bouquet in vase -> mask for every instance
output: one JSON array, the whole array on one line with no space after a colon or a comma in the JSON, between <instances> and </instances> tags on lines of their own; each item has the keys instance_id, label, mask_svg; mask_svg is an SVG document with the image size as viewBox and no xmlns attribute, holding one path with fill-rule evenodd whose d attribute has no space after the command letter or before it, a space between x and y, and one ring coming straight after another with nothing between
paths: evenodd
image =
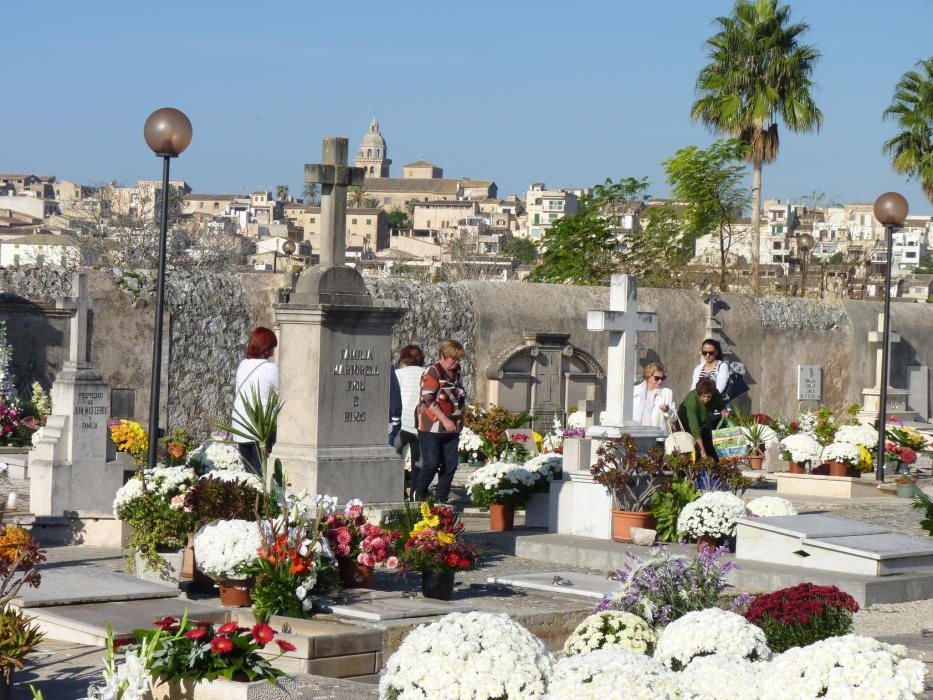
<instances>
[{"instance_id":1,"label":"bouquet in vase","mask_svg":"<svg viewBox=\"0 0 933 700\"><path fill-rule=\"evenodd\" d=\"M349 558L365 566L372 566L383 563L387 568L396 568L398 561L395 555L395 545L401 534L387 530L366 520L362 502L358 499L352 499L346 506L343 515L329 515L326 519L326 529L324 534L332 550L338 558Z\"/></svg>"},{"instance_id":2,"label":"bouquet in vase","mask_svg":"<svg viewBox=\"0 0 933 700\"><path fill-rule=\"evenodd\" d=\"M462 536L465 527L449 506L423 503L419 506L421 519L415 522L402 550L399 554L399 565L403 573L412 570L437 572L466 571L476 568L478 561L478 554L473 546L463 541Z\"/></svg>"}]
</instances>

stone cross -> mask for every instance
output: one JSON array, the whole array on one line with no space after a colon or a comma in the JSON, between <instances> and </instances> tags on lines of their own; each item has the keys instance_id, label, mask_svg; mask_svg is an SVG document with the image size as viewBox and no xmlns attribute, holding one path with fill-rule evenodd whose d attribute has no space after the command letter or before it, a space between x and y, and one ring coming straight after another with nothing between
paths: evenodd
<instances>
[{"instance_id":1,"label":"stone cross","mask_svg":"<svg viewBox=\"0 0 933 700\"><path fill-rule=\"evenodd\" d=\"M876 351L876 379L875 388L879 390L882 386L882 359L884 348L884 316L879 312L877 322L877 331L870 331L868 335L868 341L871 343L878 343L879 347ZM889 332L889 346L896 343L900 342L901 336L892 329ZM889 376L885 380L889 385Z\"/></svg>"},{"instance_id":2,"label":"stone cross","mask_svg":"<svg viewBox=\"0 0 933 700\"><path fill-rule=\"evenodd\" d=\"M321 211L320 264L327 267L342 266L345 260L346 236L347 187L352 186L362 186L366 169L348 166L348 139L344 137L325 137L323 141L323 164L305 164L305 182L321 185Z\"/></svg>"},{"instance_id":3,"label":"stone cross","mask_svg":"<svg viewBox=\"0 0 933 700\"><path fill-rule=\"evenodd\" d=\"M57 303L58 308L71 310L75 312L70 321L68 361L79 368L86 368L91 366L88 349L88 336L89 316L96 305L89 297L88 290L88 282L86 273L74 273L72 277L70 297L60 298Z\"/></svg>"},{"instance_id":4,"label":"stone cross","mask_svg":"<svg viewBox=\"0 0 933 700\"><path fill-rule=\"evenodd\" d=\"M637 282L633 276L613 274L611 278L610 291L610 307L608 311L588 311L587 330L608 332L608 352L606 409L607 425L632 425L634 379L637 363L637 331L657 331L658 326L657 313L637 312Z\"/></svg>"}]
</instances>

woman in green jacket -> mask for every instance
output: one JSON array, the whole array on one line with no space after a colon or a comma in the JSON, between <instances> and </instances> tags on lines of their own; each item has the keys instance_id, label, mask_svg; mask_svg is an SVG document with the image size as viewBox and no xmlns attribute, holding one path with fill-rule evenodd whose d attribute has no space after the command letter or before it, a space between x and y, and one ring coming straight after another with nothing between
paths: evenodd
<instances>
[{"instance_id":1,"label":"woman in green jacket","mask_svg":"<svg viewBox=\"0 0 933 700\"><path fill-rule=\"evenodd\" d=\"M714 412L720 412L723 418L728 418L729 412L726 408L727 404L722 398L714 383L711 379L705 378L698 381L695 388L686 395L678 410L678 415L684 428L691 433L694 438L696 446L695 454L698 459L708 457L718 461L718 457L712 443L712 436Z\"/></svg>"}]
</instances>

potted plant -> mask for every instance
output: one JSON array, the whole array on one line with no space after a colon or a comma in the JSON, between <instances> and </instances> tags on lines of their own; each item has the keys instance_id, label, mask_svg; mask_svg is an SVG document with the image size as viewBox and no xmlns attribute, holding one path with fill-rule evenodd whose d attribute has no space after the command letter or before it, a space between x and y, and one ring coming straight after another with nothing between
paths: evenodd
<instances>
[{"instance_id":1,"label":"potted plant","mask_svg":"<svg viewBox=\"0 0 933 700\"><path fill-rule=\"evenodd\" d=\"M822 460L829 463L829 476L851 476L850 468L857 466L861 460L862 456L858 445L850 443L835 442L824 447L821 456Z\"/></svg>"},{"instance_id":2,"label":"potted plant","mask_svg":"<svg viewBox=\"0 0 933 700\"><path fill-rule=\"evenodd\" d=\"M250 605L250 582L243 572L244 568L255 560L262 544L258 523L244 520L218 520L204 526L197 533L194 540L195 556L199 567L219 584L221 603L226 606L243 607Z\"/></svg>"},{"instance_id":3,"label":"potted plant","mask_svg":"<svg viewBox=\"0 0 933 700\"><path fill-rule=\"evenodd\" d=\"M893 480L896 485L896 496L903 498L912 498L917 494L918 490L916 484L918 479L908 474L900 475Z\"/></svg>"},{"instance_id":4,"label":"potted plant","mask_svg":"<svg viewBox=\"0 0 933 700\"><path fill-rule=\"evenodd\" d=\"M490 529L494 531L511 530L513 526L515 507L524 504L538 480L538 475L517 464L501 462L493 462L477 469L468 478L466 488L474 504L478 506L489 506Z\"/></svg>"},{"instance_id":5,"label":"potted plant","mask_svg":"<svg viewBox=\"0 0 933 700\"><path fill-rule=\"evenodd\" d=\"M448 505L422 503L417 511L406 504L405 509L396 516L394 523L402 531L405 543L399 554L399 568L403 575L410 571L421 571L423 596L447 601L452 597L456 572L474 570L478 563L477 549L462 540L464 527L458 516Z\"/></svg>"},{"instance_id":6,"label":"potted plant","mask_svg":"<svg viewBox=\"0 0 933 700\"><path fill-rule=\"evenodd\" d=\"M590 470L595 481L606 488L613 500L612 521L612 538L618 541L631 542L630 527L651 528L653 523L651 512L652 497L665 484L665 455L661 448L651 448L645 456L639 456L636 443L628 434L623 436L602 443L596 450L597 460Z\"/></svg>"},{"instance_id":7,"label":"potted plant","mask_svg":"<svg viewBox=\"0 0 933 700\"><path fill-rule=\"evenodd\" d=\"M138 422L122 418L108 421L111 439L117 451L129 454L136 465L142 467L147 464L148 446L148 436L145 430Z\"/></svg>"},{"instance_id":8,"label":"potted plant","mask_svg":"<svg viewBox=\"0 0 933 700\"><path fill-rule=\"evenodd\" d=\"M465 463L472 467L476 467L481 466L483 460L482 455L483 442L477 434L467 426L464 426L459 436L458 447L460 462Z\"/></svg>"},{"instance_id":9,"label":"potted plant","mask_svg":"<svg viewBox=\"0 0 933 700\"><path fill-rule=\"evenodd\" d=\"M772 651L780 653L794 647L803 647L826 638L846 635L851 631L853 613L859 610L857 602L848 594L833 586L821 586L810 583L802 583L795 586L756 596L743 615L746 619L763 630Z\"/></svg>"},{"instance_id":10,"label":"potted plant","mask_svg":"<svg viewBox=\"0 0 933 700\"><path fill-rule=\"evenodd\" d=\"M730 493L721 491L712 491L704 494L698 499L687 504L680 513L677 524L678 532L696 541L698 550L708 547L717 547L727 538L734 536L738 519L745 517L747 513L746 507L740 498Z\"/></svg>"},{"instance_id":11,"label":"potted plant","mask_svg":"<svg viewBox=\"0 0 933 700\"><path fill-rule=\"evenodd\" d=\"M13 671L23 668L23 658L34 650L45 635L29 623L33 620L9 604L24 586L38 587L40 582L39 566L45 559L45 552L27 532L20 527L0 525L0 699L7 700L11 697Z\"/></svg>"},{"instance_id":12,"label":"potted plant","mask_svg":"<svg viewBox=\"0 0 933 700\"><path fill-rule=\"evenodd\" d=\"M783 438L780 442L781 457L787 461L789 466L789 472L801 474L806 473L807 464L812 465L820 460L822 448L819 442L813 437L806 433L792 433Z\"/></svg>"},{"instance_id":13,"label":"potted plant","mask_svg":"<svg viewBox=\"0 0 933 700\"><path fill-rule=\"evenodd\" d=\"M505 430L520 428L528 424L532 417L528 414L512 412L497 405L492 405L488 408L482 408L471 406L464 420L465 426L469 428L478 436L482 443L482 451L487 461L499 460L503 452L510 447L510 440Z\"/></svg>"}]
</instances>

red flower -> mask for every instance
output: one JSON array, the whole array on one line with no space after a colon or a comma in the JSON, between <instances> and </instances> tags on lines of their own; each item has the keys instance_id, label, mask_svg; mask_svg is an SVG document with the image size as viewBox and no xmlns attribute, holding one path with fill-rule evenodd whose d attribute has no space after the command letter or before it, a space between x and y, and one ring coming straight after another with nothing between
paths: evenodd
<instances>
[{"instance_id":1,"label":"red flower","mask_svg":"<svg viewBox=\"0 0 933 700\"><path fill-rule=\"evenodd\" d=\"M253 639L264 646L273 640L275 636L275 632L269 625L262 623L253 626L251 632Z\"/></svg>"},{"instance_id":2,"label":"red flower","mask_svg":"<svg viewBox=\"0 0 933 700\"><path fill-rule=\"evenodd\" d=\"M211 621L205 621L196 621L192 622L193 627L208 628L212 627Z\"/></svg>"},{"instance_id":3,"label":"red flower","mask_svg":"<svg viewBox=\"0 0 933 700\"><path fill-rule=\"evenodd\" d=\"M217 631L217 635L228 635L237 632L239 628L237 622L228 622L220 627Z\"/></svg>"},{"instance_id":4,"label":"red flower","mask_svg":"<svg viewBox=\"0 0 933 700\"><path fill-rule=\"evenodd\" d=\"M125 638L127 639L113 639L113 648L115 652L135 640Z\"/></svg>"},{"instance_id":5,"label":"red flower","mask_svg":"<svg viewBox=\"0 0 933 700\"><path fill-rule=\"evenodd\" d=\"M208 630L203 628L197 628L187 631L184 636L189 639L196 641L202 638L208 634Z\"/></svg>"},{"instance_id":6,"label":"red flower","mask_svg":"<svg viewBox=\"0 0 933 700\"><path fill-rule=\"evenodd\" d=\"M157 620L153 624L155 627L164 631L173 631L178 629L178 619L173 617L167 616Z\"/></svg>"},{"instance_id":7,"label":"red flower","mask_svg":"<svg viewBox=\"0 0 933 700\"><path fill-rule=\"evenodd\" d=\"M215 637L211 642L210 646L212 651L219 654L226 654L233 650L234 646L232 641L225 637Z\"/></svg>"},{"instance_id":8,"label":"red flower","mask_svg":"<svg viewBox=\"0 0 933 700\"><path fill-rule=\"evenodd\" d=\"M459 558L456 553L450 552L445 557L445 562L448 566L453 567L457 567L459 563Z\"/></svg>"},{"instance_id":9,"label":"red flower","mask_svg":"<svg viewBox=\"0 0 933 700\"><path fill-rule=\"evenodd\" d=\"M296 646L286 641L279 639L274 640L279 647L282 652L291 652L296 650Z\"/></svg>"}]
</instances>

